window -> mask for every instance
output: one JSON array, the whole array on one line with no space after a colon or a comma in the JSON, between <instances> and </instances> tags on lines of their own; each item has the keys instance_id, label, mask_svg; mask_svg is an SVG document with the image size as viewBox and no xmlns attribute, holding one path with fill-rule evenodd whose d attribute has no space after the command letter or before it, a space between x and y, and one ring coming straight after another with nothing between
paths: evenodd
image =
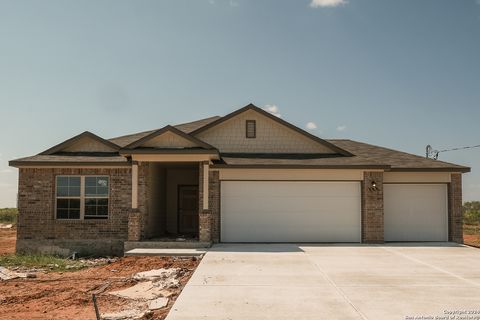
<instances>
[{"instance_id":1,"label":"window","mask_svg":"<svg viewBox=\"0 0 480 320\"><path fill-rule=\"evenodd\" d=\"M256 121L254 120L246 120L246 138L256 138Z\"/></svg>"},{"instance_id":2,"label":"window","mask_svg":"<svg viewBox=\"0 0 480 320\"><path fill-rule=\"evenodd\" d=\"M109 192L109 176L56 176L56 219L108 219Z\"/></svg>"}]
</instances>

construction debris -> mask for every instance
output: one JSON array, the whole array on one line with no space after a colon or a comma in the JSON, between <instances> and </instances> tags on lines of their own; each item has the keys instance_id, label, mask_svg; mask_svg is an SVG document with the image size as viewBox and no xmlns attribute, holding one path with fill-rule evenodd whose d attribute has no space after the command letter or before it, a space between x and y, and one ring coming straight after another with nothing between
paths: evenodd
<instances>
[{"instance_id":1,"label":"construction debris","mask_svg":"<svg viewBox=\"0 0 480 320\"><path fill-rule=\"evenodd\" d=\"M5 281L8 280L19 278L36 278L36 275L33 273L21 273L12 271L4 267L0 267L0 279Z\"/></svg>"},{"instance_id":2,"label":"construction debris","mask_svg":"<svg viewBox=\"0 0 480 320\"><path fill-rule=\"evenodd\" d=\"M161 297L150 301L148 305L149 310L153 310L160 309L166 306L167 306L169 299L167 298Z\"/></svg>"},{"instance_id":3,"label":"construction debris","mask_svg":"<svg viewBox=\"0 0 480 320\"><path fill-rule=\"evenodd\" d=\"M128 299L132 301L129 305L129 309L106 315L102 315L102 319L113 319L117 320L124 319L137 319L143 316L142 312L146 312L164 308L168 305L169 299L168 297L172 295L172 290L169 289L179 288L180 284L179 279L185 274L185 270L180 268L163 268L159 269L154 269L137 273L133 277L134 280L141 281L129 288L108 292L112 295Z\"/></svg>"},{"instance_id":4,"label":"construction debris","mask_svg":"<svg viewBox=\"0 0 480 320\"><path fill-rule=\"evenodd\" d=\"M13 226L13 224L0 224L0 229L11 229Z\"/></svg>"},{"instance_id":5,"label":"construction debris","mask_svg":"<svg viewBox=\"0 0 480 320\"><path fill-rule=\"evenodd\" d=\"M128 310L124 310L119 312L103 314L101 315L101 319L106 320L129 320L140 319L144 317L152 311L146 310L130 309Z\"/></svg>"}]
</instances>

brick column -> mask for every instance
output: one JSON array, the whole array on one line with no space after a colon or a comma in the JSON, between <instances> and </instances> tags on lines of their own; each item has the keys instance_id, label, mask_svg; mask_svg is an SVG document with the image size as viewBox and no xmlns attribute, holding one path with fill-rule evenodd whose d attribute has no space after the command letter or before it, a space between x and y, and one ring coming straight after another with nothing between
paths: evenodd
<instances>
[{"instance_id":1,"label":"brick column","mask_svg":"<svg viewBox=\"0 0 480 320\"><path fill-rule=\"evenodd\" d=\"M451 181L448 187L448 204L449 202L448 213L449 217L448 221L449 225L449 241L451 241L459 243L463 243L463 219L462 196L462 177L460 173L451 173Z\"/></svg>"},{"instance_id":2,"label":"brick column","mask_svg":"<svg viewBox=\"0 0 480 320\"><path fill-rule=\"evenodd\" d=\"M383 172L371 172L364 172L364 178L361 185L362 191L362 243L384 243L384 214L383 191ZM375 183L375 187L373 187L373 183Z\"/></svg>"},{"instance_id":3,"label":"brick column","mask_svg":"<svg viewBox=\"0 0 480 320\"><path fill-rule=\"evenodd\" d=\"M202 210L199 214L199 240L201 241L210 242L212 237L212 214L210 210Z\"/></svg>"},{"instance_id":4,"label":"brick column","mask_svg":"<svg viewBox=\"0 0 480 320\"><path fill-rule=\"evenodd\" d=\"M219 171L217 170L214 171L210 170L209 175L209 209L211 213L212 227L211 235L212 237L212 242L216 243L220 242L220 188Z\"/></svg>"},{"instance_id":5,"label":"brick column","mask_svg":"<svg viewBox=\"0 0 480 320\"><path fill-rule=\"evenodd\" d=\"M128 220L128 240L131 241L139 241L141 238L141 214L139 210L137 209L132 209L132 210L129 215Z\"/></svg>"}]
</instances>

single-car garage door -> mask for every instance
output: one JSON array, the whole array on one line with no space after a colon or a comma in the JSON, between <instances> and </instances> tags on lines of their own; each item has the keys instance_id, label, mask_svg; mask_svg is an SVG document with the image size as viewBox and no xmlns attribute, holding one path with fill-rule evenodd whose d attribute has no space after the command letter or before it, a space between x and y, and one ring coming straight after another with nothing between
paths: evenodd
<instances>
[{"instance_id":1,"label":"single-car garage door","mask_svg":"<svg viewBox=\"0 0 480 320\"><path fill-rule=\"evenodd\" d=\"M385 241L448 241L447 194L447 186L444 184L384 184L384 205Z\"/></svg>"},{"instance_id":2,"label":"single-car garage door","mask_svg":"<svg viewBox=\"0 0 480 320\"><path fill-rule=\"evenodd\" d=\"M296 182L274 181L221 181L221 241L226 242L361 242L361 194L359 182L314 182L308 181Z\"/></svg>"}]
</instances>

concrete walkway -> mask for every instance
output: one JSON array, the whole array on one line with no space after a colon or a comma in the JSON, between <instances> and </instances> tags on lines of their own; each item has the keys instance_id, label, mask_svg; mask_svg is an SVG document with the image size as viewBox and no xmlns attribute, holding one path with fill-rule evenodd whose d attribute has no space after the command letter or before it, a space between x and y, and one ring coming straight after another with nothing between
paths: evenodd
<instances>
[{"instance_id":1,"label":"concrete walkway","mask_svg":"<svg viewBox=\"0 0 480 320\"><path fill-rule=\"evenodd\" d=\"M404 319L408 316L445 316L444 311L473 310L480 312L480 249L446 243L442 244L350 245L297 245L284 244L218 245L210 249L179 297L166 320L203 319L287 319L291 320L318 319L364 319L375 320Z\"/></svg>"}]
</instances>

